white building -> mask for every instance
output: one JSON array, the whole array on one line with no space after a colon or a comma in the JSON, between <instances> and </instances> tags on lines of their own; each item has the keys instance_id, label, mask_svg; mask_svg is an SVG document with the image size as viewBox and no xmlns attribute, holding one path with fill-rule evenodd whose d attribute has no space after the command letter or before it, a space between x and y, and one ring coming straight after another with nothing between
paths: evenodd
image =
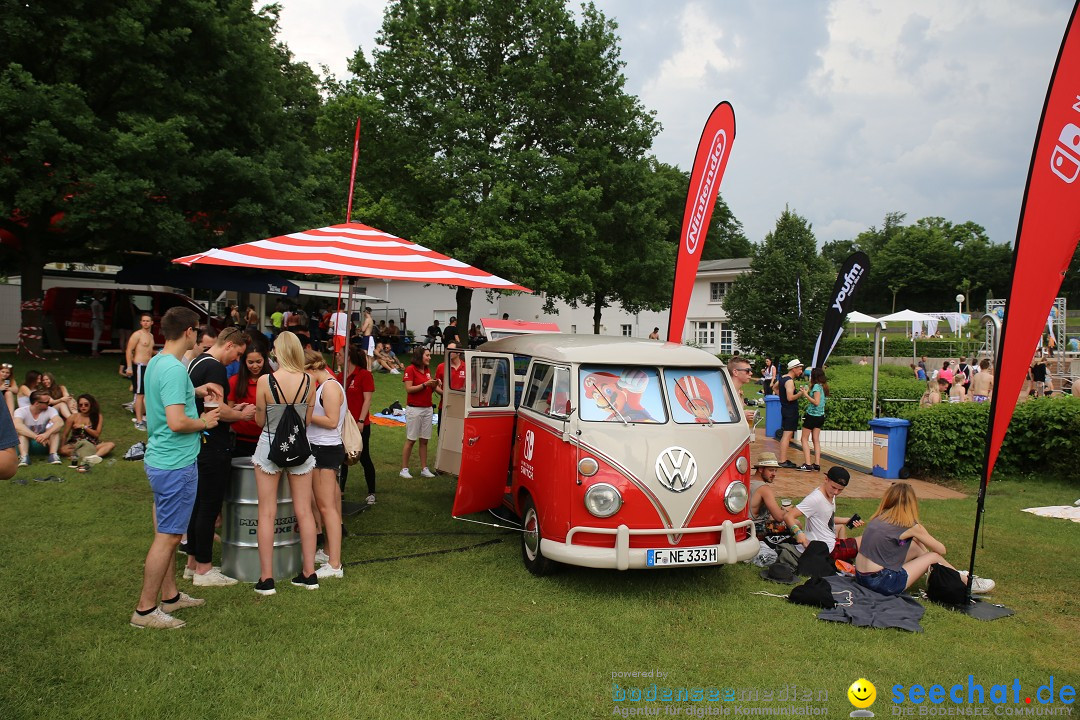
<instances>
[{"instance_id":1,"label":"white building","mask_svg":"<svg viewBox=\"0 0 1080 720\"><path fill-rule=\"evenodd\" d=\"M750 258L702 261L692 291L682 342L691 341L712 353L725 354L739 348L722 305L723 298L737 276L750 270ZM395 318L404 311L408 328L419 336L437 318L443 327L456 312L456 288L400 281L357 278L357 290L384 301L371 307L376 321L388 315ZM545 298L539 294L497 295L489 300L486 291L477 290L473 293L470 323L478 323L481 318L499 318L506 312L512 319L553 322L565 333L593 333L593 308L583 306L573 308L563 301L555 302L556 314L545 313L543 309ZM646 338L657 326L662 337L666 337L669 311L630 314L616 305L603 309L599 334Z\"/></svg>"}]
</instances>

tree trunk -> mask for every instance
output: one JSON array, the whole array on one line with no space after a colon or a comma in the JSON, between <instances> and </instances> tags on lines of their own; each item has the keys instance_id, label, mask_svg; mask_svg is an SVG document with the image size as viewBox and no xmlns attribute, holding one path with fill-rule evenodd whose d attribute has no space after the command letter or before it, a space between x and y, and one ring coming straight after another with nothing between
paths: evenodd
<instances>
[{"instance_id":1,"label":"tree trunk","mask_svg":"<svg viewBox=\"0 0 1080 720\"><path fill-rule=\"evenodd\" d=\"M18 354L40 358L43 350L43 255L42 250L45 245L44 239L28 228L24 233L20 233L21 315L21 327L19 333Z\"/></svg>"},{"instance_id":2,"label":"tree trunk","mask_svg":"<svg viewBox=\"0 0 1080 720\"><path fill-rule=\"evenodd\" d=\"M594 295L593 329L593 333L599 335L600 333L600 326L603 307L606 295L600 292L599 294Z\"/></svg>"},{"instance_id":3,"label":"tree trunk","mask_svg":"<svg viewBox=\"0 0 1080 720\"><path fill-rule=\"evenodd\" d=\"M467 347L468 339L468 331L470 319L473 289L468 287L458 286L456 290L456 314L457 320L456 324L459 340L459 345L463 347Z\"/></svg>"}]
</instances>

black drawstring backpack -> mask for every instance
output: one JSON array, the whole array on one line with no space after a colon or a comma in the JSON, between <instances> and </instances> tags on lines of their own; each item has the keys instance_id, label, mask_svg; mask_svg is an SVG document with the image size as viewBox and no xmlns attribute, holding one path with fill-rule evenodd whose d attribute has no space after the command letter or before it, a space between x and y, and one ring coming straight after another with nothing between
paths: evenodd
<instances>
[{"instance_id":1,"label":"black drawstring backpack","mask_svg":"<svg viewBox=\"0 0 1080 720\"><path fill-rule=\"evenodd\" d=\"M792 589L788 597L789 602L826 609L833 609L836 605L829 582L821 577L815 576L804 583Z\"/></svg>"},{"instance_id":2,"label":"black drawstring backpack","mask_svg":"<svg viewBox=\"0 0 1080 720\"><path fill-rule=\"evenodd\" d=\"M296 467L304 463L311 455L311 449L307 437L304 421L296 410L295 405L300 396L306 395L310 383L310 379L306 374L304 380L300 385L291 403L286 404L271 442L268 454L269 461L282 468ZM283 402L278 391L279 386L274 376L270 373L268 383L275 401L279 404Z\"/></svg>"}]
</instances>

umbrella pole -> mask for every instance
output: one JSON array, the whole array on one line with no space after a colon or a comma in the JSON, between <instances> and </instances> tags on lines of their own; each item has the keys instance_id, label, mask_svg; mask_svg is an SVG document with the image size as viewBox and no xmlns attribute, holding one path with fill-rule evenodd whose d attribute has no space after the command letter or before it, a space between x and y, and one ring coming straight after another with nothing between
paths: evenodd
<instances>
[{"instance_id":1,"label":"umbrella pole","mask_svg":"<svg viewBox=\"0 0 1080 720\"><path fill-rule=\"evenodd\" d=\"M347 331L345 348L343 350L342 375L343 384L347 381L349 356L349 349L351 345L351 340ZM349 290L347 298L346 308L347 328L351 320L351 316L353 293L355 282L355 278L350 278ZM362 348L362 352L366 352L366 348Z\"/></svg>"},{"instance_id":2,"label":"umbrella pole","mask_svg":"<svg viewBox=\"0 0 1080 720\"><path fill-rule=\"evenodd\" d=\"M346 223L350 223L353 201L355 182L355 177L358 159L358 152L361 122L358 116L356 124L354 136L353 153L350 177Z\"/></svg>"}]
</instances>

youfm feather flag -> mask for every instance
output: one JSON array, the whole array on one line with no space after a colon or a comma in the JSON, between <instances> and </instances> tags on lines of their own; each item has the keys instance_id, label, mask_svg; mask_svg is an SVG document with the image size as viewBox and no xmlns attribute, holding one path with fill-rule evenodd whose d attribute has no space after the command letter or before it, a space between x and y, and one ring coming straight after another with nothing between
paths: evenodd
<instances>
[{"instance_id":1,"label":"youfm feather flag","mask_svg":"<svg viewBox=\"0 0 1080 720\"><path fill-rule=\"evenodd\" d=\"M712 111L701 135L692 171L680 237L667 339L671 342L681 343L688 306L712 214L735 134L735 120L732 106L726 101L717 105Z\"/></svg>"},{"instance_id":2,"label":"youfm feather flag","mask_svg":"<svg viewBox=\"0 0 1080 720\"><path fill-rule=\"evenodd\" d=\"M862 252L857 252L849 256L842 265L834 286L829 305L825 314L822 330L818 337L815 345L811 367L822 368L834 348L842 333L845 319L851 310L856 292L868 274L870 265L868 256Z\"/></svg>"},{"instance_id":3,"label":"youfm feather flag","mask_svg":"<svg viewBox=\"0 0 1080 720\"><path fill-rule=\"evenodd\" d=\"M974 574L977 539L988 485L1030 362L1066 271L1080 239L1080 32L1077 28L1078 0L1073 9L1050 82L1035 142L1014 250L1012 277L999 343L994 390L986 439L984 472L980 487L969 571Z\"/></svg>"}]
</instances>

